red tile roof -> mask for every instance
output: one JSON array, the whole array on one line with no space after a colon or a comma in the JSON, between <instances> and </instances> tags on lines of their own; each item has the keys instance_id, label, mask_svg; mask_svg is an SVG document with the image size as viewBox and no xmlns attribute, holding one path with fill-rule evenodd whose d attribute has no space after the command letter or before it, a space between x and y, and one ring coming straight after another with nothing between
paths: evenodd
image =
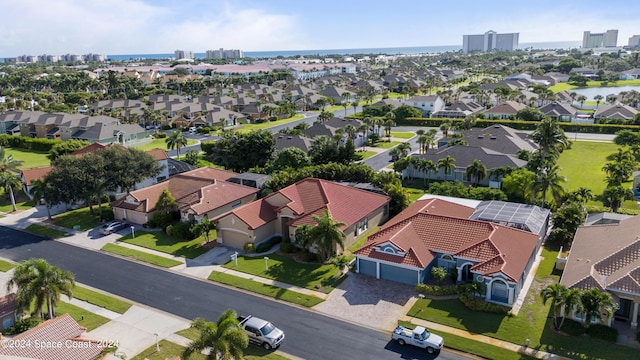
<instances>
[{"instance_id":1,"label":"red tile roof","mask_svg":"<svg viewBox=\"0 0 640 360\"><path fill-rule=\"evenodd\" d=\"M533 252L537 247L538 235L484 221L479 221L445 214L470 215L473 209L438 199L430 199L417 202L391 220L378 231L370 236L365 244L353 254L360 256L382 260L423 269L433 260L437 253L450 254L456 257L469 259L478 263L471 269L487 276L500 272L516 282L520 279ZM390 243L406 254L402 256L384 253L377 250L381 245Z\"/></svg>"},{"instance_id":2,"label":"red tile roof","mask_svg":"<svg viewBox=\"0 0 640 360\"><path fill-rule=\"evenodd\" d=\"M213 168L205 167L176 175L160 183L152 185L142 189L131 192L124 197L112 203L112 207L122 208L147 213L153 211L162 191L166 189L175 198L179 208L185 210L190 208L197 214L202 214L255 193L259 190L254 188L224 181L238 174ZM133 199L136 203L128 202L129 199Z\"/></svg>"},{"instance_id":3,"label":"red tile roof","mask_svg":"<svg viewBox=\"0 0 640 360\"><path fill-rule=\"evenodd\" d=\"M146 153L150 155L155 159L159 161L159 160L163 160L168 159L168 155L167 154L164 150L157 148L149 150L146 151Z\"/></svg>"},{"instance_id":4,"label":"red tile roof","mask_svg":"<svg viewBox=\"0 0 640 360\"><path fill-rule=\"evenodd\" d=\"M78 156L83 155L87 153L95 153L100 150L106 148L106 145L96 142L93 143L85 147L75 151L71 153L71 155Z\"/></svg>"},{"instance_id":5,"label":"red tile roof","mask_svg":"<svg viewBox=\"0 0 640 360\"><path fill-rule=\"evenodd\" d=\"M33 180L43 180L44 178L53 168L52 166L46 166L42 167L27 169L22 169L22 176L27 186L31 186Z\"/></svg>"},{"instance_id":6,"label":"red tile roof","mask_svg":"<svg viewBox=\"0 0 640 360\"><path fill-rule=\"evenodd\" d=\"M288 225L295 226L303 224L315 224L311 215L322 215L323 210L327 208L334 221L346 223L345 227L349 227L364 218L390 201L390 197L320 179L308 178L302 180L268 196L258 204L252 203L232 211L236 216L249 225L252 230L271 221L277 217L276 213L282 209L277 208L267 209L271 207L266 200L279 194L290 200L284 207L291 209L298 217L290 221Z\"/></svg>"},{"instance_id":7,"label":"red tile roof","mask_svg":"<svg viewBox=\"0 0 640 360\"><path fill-rule=\"evenodd\" d=\"M13 340L26 345L23 347L8 346L7 343L0 347L0 359L6 356L23 358L55 360L90 360L96 358L104 349L99 347L96 341L83 338L82 336L85 331L69 314L65 314L53 319L48 320L25 332L14 337ZM46 346L49 345L57 345L62 344L59 346Z\"/></svg>"}]
</instances>

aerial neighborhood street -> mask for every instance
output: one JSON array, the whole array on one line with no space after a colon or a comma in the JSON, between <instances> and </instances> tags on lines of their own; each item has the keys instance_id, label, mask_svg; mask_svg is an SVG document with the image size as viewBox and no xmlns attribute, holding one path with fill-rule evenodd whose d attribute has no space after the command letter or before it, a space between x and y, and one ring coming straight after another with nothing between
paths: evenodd
<instances>
[{"instance_id":1,"label":"aerial neighborhood street","mask_svg":"<svg viewBox=\"0 0 640 360\"><path fill-rule=\"evenodd\" d=\"M366 7L330 0L313 10L287 2L204 2L200 0L180 3L123 0L110 7L59 0L59 4L0 4L7 12L0 62L0 359L92 360L259 359L640 359L640 34L637 24L640 7L612 0L611 8L625 8L630 19L593 9L603 4L588 1L572 11L572 28L539 26L567 10L556 4L519 4L521 15L463 0L459 17L468 27L451 29L452 8L439 3L374 1ZM435 42L432 46L408 47L416 37ZM608 30L590 29L595 22Z\"/></svg>"}]
</instances>

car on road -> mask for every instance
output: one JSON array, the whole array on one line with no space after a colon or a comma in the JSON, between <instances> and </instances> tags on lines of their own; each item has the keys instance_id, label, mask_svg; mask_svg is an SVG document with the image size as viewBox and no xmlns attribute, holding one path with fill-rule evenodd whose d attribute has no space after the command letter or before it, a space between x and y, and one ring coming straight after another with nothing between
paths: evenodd
<instances>
[{"instance_id":1,"label":"car on road","mask_svg":"<svg viewBox=\"0 0 640 360\"><path fill-rule=\"evenodd\" d=\"M242 328L248 336L250 342L263 347L264 349L269 350L279 347L285 337L284 332L267 321L250 315L246 316L239 316L238 319Z\"/></svg>"},{"instance_id":2,"label":"car on road","mask_svg":"<svg viewBox=\"0 0 640 360\"><path fill-rule=\"evenodd\" d=\"M443 338L440 336L432 333L422 326L418 326L413 329L398 325L392 334L392 339L397 340L400 345L410 344L419 347L424 348L431 354L441 350L443 346Z\"/></svg>"},{"instance_id":3,"label":"car on road","mask_svg":"<svg viewBox=\"0 0 640 360\"><path fill-rule=\"evenodd\" d=\"M124 222L118 221L112 221L100 227L99 232L104 235L108 235L123 229L128 226L128 224Z\"/></svg>"}]
</instances>

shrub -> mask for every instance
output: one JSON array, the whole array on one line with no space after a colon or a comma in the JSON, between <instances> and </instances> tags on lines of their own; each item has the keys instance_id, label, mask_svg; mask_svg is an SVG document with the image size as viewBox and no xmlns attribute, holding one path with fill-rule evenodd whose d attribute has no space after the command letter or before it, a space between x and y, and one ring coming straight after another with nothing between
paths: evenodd
<instances>
[{"instance_id":1,"label":"shrub","mask_svg":"<svg viewBox=\"0 0 640 360\"><path fill-rule=\"evenodd\" d=\"M574 336L580 336L584 334L585 333L585 329L582 323L569 319L565 319L565 321L561 329L564 333Z\"/></svg>"},{"instance_id":2,"label":"shrub","mask_svg":"<svg viewBox=\"0 0 640 360\"><path fill-rule=\"evenodd\" d=\"M485 300L476 298L466 294L462 294L464 295L460 295L459 299L465 306L471 310L476 311L480 311L484 312L501 314L505 315L509 313L509 309L507 307L487 302Z\"/></svg>"},{"instance_id":3,"label":"shrub","mask_svg":"<svg viewBox=\"0 0 640 360\"><path fill-rule=\"evenodd\" d=\"M607 341L613 342L615 343L617 341L618 333L617 329L604 325L598 324L594 324L587 328L586 332L589 336Z\"/></svg>"},{"instance_id":4,"label":"shrub","mask_svg":"<svg viewBox=\"0 0 640 360\"><path fill-rule=\"evenodd\" d=\"M275 245L283 241L281 236L276 236L271 238L270 239L259 244L254 250L258 253L262 253L268 251Z\"/></svg>"},{"instance_id":5,"label":"shrub","mask_svg":"<svg viewBox=\"0 0 640 360\"><path fill-rule=\"evenodd\" d=\"M172 215L167 213L159 212L155 212L147 223L150 228L160 228L164 229L168 227L173 221Z\"/></svg>"},{"instance_id":6,"label":"shrub","mask_svg":"<svg viewBox=\"0 0 640 360\"><path fill-rule=\"evenodd\" d=\"M426 295L437 296L442 296L453 295L458 293L457 286L439 286L423 284L417 284L415 289L417 293Z\"/></svg>"},{"instance_id":7,"label":"shrub","mask_svg":"<svg viewBox=\"0 0 640 360\"><path fill-rule=\"evenodd\" d=\"M431 272L431 274L440 284L444 281L447 276L447 271L446 267L432 267Z\"/></svg>"},{"instance_id":8,"label":"shrub","mask_svg":"<svg viewBox=\"0 0 640 360\"><path fill-rule=\"evenodd\" d=\"M192 224L184 222L178 222L174 224L167 226L166 231L168 235L176 237L182 240L192 240L196 238L196 234L194 233Z\"/></svg>"},{"instance_id":9,"label":"shrub","mask_svg":"<svg viewBox=\"0 0 640 360\"><path fill-rule=\"evenodd\" d=\"M2 332L3 335L14 335L19 334L36 326L42 322L41 318L34 316L26 318L16 321L15 325L9 328L5 328Z\"/></svg>"},{"instance_id":10,"label":"shrub","mask_svg":"<svg viewBox=\"0 0 640 360\"><path fill-rule=\"evenodd\" d=\"M269 121L276 121L278 120L278 116L271 116L270 118L269 116Z\"/></svg>"},{"instance_id":11,"label":"shrub","mask_svg":"<svg viewBox=\"0 0 640 360\"><path fill-rule=\"evenodd\" d=\"M280 246L280 250L285 253L294 253L298 251L299 249L297 246L290 242L282 242Z\"/></svg>"},{"instance_id":12,"label":"shrub","mask_svg":"<svg viewBox=\"0 0 640 360\"><path fill-rule=\"evenodd\" d=\"M167 134L163 132L160 132L153 134L152 137L160 139L158 138L166 138L167 136Z\"/></svg>"},{"instance_id":13,"label":"shrub","mask_svg":"<svg viewBox=\"0 0 640 360\"><path fill-rule=\"evenodd\" d=\"M302 255L302 260L306 262L314 262L318 261L318 255L307 250L305 250Z\"/></svg>"},{"instance_id":14,"label":"shrub","mask_svg":"<svg viewBox=\"0 0 640 360\"><path fill-rule=\"evenodd\" d=\"M171 128L171 126L169 125L162 125L161 128L163 130L170 130Z\"/></svg>"},{"instance_id":15,"label":"shrub","mask_svg":"<svg viewBox=\"0 0 640 360\"><path fill-rule=\"evenodd\" d=\"M255 244L250 242L247 242L243 247L243 251L246 253L250 254L251 253L255 253Z\"/></svg>"}]
</instances>

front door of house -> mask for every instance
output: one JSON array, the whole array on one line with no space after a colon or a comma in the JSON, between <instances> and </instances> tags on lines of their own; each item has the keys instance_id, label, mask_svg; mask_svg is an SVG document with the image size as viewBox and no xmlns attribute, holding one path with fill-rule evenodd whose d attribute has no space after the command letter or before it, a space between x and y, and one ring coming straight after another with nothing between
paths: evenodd
<instances>
[{"instance_id":1,"label":"front door of house","mask_svg":"<svg viewBox=\"0 0 640 360\"><path fill-rule=\"evenodd\" d=\"M627 320L629 320L631 316L631 309L633 305L633 301L628 299L620 298L619 308L614 315L616 319Z\"/></svg>"}]
</instances>

